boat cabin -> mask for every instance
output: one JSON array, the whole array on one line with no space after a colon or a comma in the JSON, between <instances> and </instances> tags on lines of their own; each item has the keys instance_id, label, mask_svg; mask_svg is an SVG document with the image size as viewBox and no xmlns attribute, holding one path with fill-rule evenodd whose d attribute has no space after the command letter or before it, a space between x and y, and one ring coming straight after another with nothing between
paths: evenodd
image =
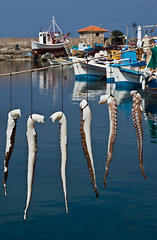
<instances>
[{"instance_id":1,"label":"boat cabin","mask_svg":"<svg viewBox=\"0 0 157 240\"><path fill-rule=\"evenodd\" d=\"M46 31L40 31L39 34L39 43L41 44L45 44L49 45L57 43L56 42L56 38L57 34L54 34L50 32ZM57 41L58 43L58 40Z\"/></svg>"},{"instance_id":2,"label":"boat cabin","mask_svg":"<svg viewBox=\"0 0 157 240\"><path fill-rule=\"evenodd\" d=\"M128 59L124 61L126 62L125 63L137 62L137 58L136 51L129 51L127 52L123 51L125 52L122 51L121 55L121 59Z\"/></svg>"}]
</instances>

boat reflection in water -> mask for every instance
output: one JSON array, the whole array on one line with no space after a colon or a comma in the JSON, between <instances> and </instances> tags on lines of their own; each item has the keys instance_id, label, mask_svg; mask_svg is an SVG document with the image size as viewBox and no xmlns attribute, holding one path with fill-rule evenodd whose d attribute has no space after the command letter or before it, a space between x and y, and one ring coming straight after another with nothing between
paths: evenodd
<instances>
[{"instance_id":1,"label":"boat reflection in water","mask_svg":"<svg viewBox=\"0 0 157 240\"><path fill-rule=\"evenodd\" d=\"M72 94L72 100L75 102L80 101L84 98L90 100L99 100L100 96L107 93L114 95L117 102L118 108L124 111L128 116L131 111L132 107L132 98L130 95L130 90L118 89L115 88L115 84L113 84L102 82L95 82L79 81L75 81ZM62 91L61 90L62 68L57 68L52 71L52 69L46 70L44 71L34 72L33 79L34 79L33 83L36 84L34 81L39 78L39 85L40 93L43 94L50 89L52 92L53 100L57 100L58 96L58 91ZM142 90L139 90L142 97L143 112L144 118L147 122L149 126L151 137L151 143L157 143L157 99L143 93ZM64 88L67 84L73 84L73 79L71 79L71 83L68 80L71 73L69 73L69 68L64 67ZM65 81L65 76L67 77L67 81Z\"/></svg>"},{"instance_id":2,"label":"boat reflection in water","mask_svg":"<svg viewBox=\"0 0 157 240\"><path fill-rule=\"evenodd\" d=\"M33 72L34 76L33 80L39 78L39 87L40 91L42 91L50 89L56 90L60 87L62 79L63 77L64 85L66 85L68 84L67 77L69 80L69 68L66 66L64 66L64 70L62 74L62 67L58 67L51 69L51 68L41 71Z\"/></svg>"},{"instance_id":3,"label":"boat reflection in water","mask_svg":"<svg viewBox=\"0 0 157 240\"><path fill-rule=\"evenodd\" d=\"M144 107L145 115L144 113L145 119L147 122L149 126L149 130L151 137L151 143L156 143L157 145L157 98L155 98L148 96L148 97L144 99Z\"/></svg>"},{"instance_id":4,"label":"boat reflection in water","mask_svg":"<svg viewBox=\"0 0 157 240\"><path fill-rule=\"evenodd\" d=\"M91 82L87 83L87 81L75 81L74 87L73 90L72 100L75 101L80 101L84 98L87 98L87 93L88 95L88 99L92 100L96 100L95 99L106 91L106 84L103 82Z\"/></svg>"},{"instance_id":5,"label":"boat reflection in water","mask_svg":"<svg viewBox=\"0 0 157 240\"><path fill-rule=\"evenodd\" d=\"M79 101L83 99L81 98L86 98L88 93L88 99L91 100L99 99L101 95L106 94L111 94L115 96L118 105L122 105L121 107L123 108L124 107L124 109L129 102L129 106L132 100L130 95L130 91L126 90L116 90L115 88L115 84L113 83L95 82L89 82L87 85L87 82L79 81L75 81L72 98L73 101ZM125 107L123 105L123 102L125 106Z\"/></svg>"}]
</instances>

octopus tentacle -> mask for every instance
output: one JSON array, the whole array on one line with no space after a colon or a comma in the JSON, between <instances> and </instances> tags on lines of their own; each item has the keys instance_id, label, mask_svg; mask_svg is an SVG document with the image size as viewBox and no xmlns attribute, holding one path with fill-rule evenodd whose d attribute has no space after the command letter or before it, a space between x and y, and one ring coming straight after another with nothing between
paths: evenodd
<instances>
[{"instance_id":1,"label":"octopus tentacle","mask_svg":"<svg viewBox=\"0 0 157 240\"><path fill-rule=\"evenodd\" d=\"M99 104L103 104L107 102L109 110L110 128L108 143L108 152L106 162L106 167L105 171L104 180L103 178L104 187L106 187L106 183L105 181L109 171L109 165L112 158L113 152L113 147L116 139L117 131L117 103L114 97L114 96L106 94L107 95L102 95L100 98Z\"/></svg>"},{"instance_id":2,"label":"octopus tentacle","mask_svg":"<svg viewBox=\"0 0 157 240\"><path fill-rule=\"evenodd\" d=\"M39 122L44 123L44 116L42 115L37 114L33 114L31 115L30 115L27 121L27 134L26 132L27 137L28 147L28 162L27 179L27 195L26 206L24 212L24 219L25 221L27 217L27 213L30 203L32 194L32 190L34 177L36 160L37 144L37 134L35 131L34 121L35 122Z\"/></svg>"},{"instance_id":3,"label":"octopus tentacle","mask_svg":"<svg viewBox=\"0 0 157 240\"><path fill-rule=\"evenodd\" d=\"M21 117L21 111L20 109L16 109L11 111L8 113L8 119L6 135L6 148L5 152L4 167L4 172L3 183L4 193L6 197L7 195L6 187L6 183L8 176L8 171L9 161L11 157L12 152L14 147L15 141L16 125L17 119L20 115Z\"/></svg>"},{"instance_id":4,"label":"octopus tentacle","mask_svg":"<svg viewBox=\"0 0 157 240\"><path fill-rule=\"evenodd\" d=\"M85 156L87 160L87 164L91 179L92 185L96 195L96 198L98 198L98 192L96 182L95 172L94 167L93 157L92 153L91 140L90 132L91 118L91 113L90 109L86 100L82 100L80 104L81 112L81 122L80 126L81 140L82 145Z\"/></svg>"},{"instance_id":5,"label":"octopus tentacle","mask_svg":"<svg viewBox=\"0 0 157 240\"><path fill-rule=\"evenodd\" d=\"M139 163L141 171L142 174L145 179L147 179L147 177L144 171L143 162L143 135L142 118L142 113L140 105L141 101L141 94L134 90L130 92L130 93L133 98L133 102L132 113L134 125L136 132L138 144L138 151Z\"/></svg>"},{"instance_id":6,"label":"octopus tentacle","mask_svg":"<svg viewBox=\"0 0 157 240\"><path fill-rule=\"evenodd\" d=\"M67 198L66 181L66 173L65 173L67 161L67 127L66 118L63 112L56 112L49 117L52 118L52 120L54 123L57 118L60 124L60 142L61 160L61 177L63 189L65 201L66 212L68 213L68 202Z\"/></svg>"}]
</instances>

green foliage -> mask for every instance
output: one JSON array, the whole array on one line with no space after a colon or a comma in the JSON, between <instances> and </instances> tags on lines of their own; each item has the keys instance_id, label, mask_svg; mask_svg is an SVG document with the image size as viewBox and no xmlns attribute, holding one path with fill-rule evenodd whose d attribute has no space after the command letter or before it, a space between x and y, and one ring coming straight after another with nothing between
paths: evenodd
<instances>
[{"instance_id":1,"label":"green foliage","mask_svg":"<svg viewBox=\"0 0 157 240\"><path fill-rule=\"evenodd\" d=\"M111 33L111 37L117 38L123 36L123 32L119 30L113 30Z\"/></svg>"}]
</instances>

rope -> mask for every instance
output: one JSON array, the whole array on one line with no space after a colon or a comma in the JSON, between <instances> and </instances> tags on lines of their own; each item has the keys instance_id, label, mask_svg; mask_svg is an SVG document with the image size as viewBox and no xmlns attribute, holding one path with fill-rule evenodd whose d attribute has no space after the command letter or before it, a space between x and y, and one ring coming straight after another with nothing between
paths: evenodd
<instances>
[{"instance_id":1,"label":"rope","mask_svg":"<svg viewBox=\"0 0 157 240\"><path fill-rule=\"evenodd\" d=\"M33 92L32 79L32 70L31 73L31 116L33 112Z\"/></svg>"},{"instance_id":2,"label":"rope","mask_svg":"<svg viewBox=\"0 0 157 240\"><path fill-rule=\"evenodd\" d=\"M111 75L113 77L111 74L111 66L109 64L109 69L110 77L111 79ZM110 97L111 95L111 81L110 83ZM112 55L110 55L110 59L112 59Z\"/></svg>"},{"instance_id":3,"label":"rope","mask_svg":"<svg viewBox=\"0 0 157 240\"><path fill-rule=\"evenodd\" d=\"M61 86L62 90L62 114L63 112L63 67L64 65L62 63L62 84L61 82L62 88Z\"/></svg>"},{"instance_id":4,"label":"rope","mask_svg":"<svg viewBox=\"0 0 157 240\"><path fill-rule=\"evenodd\" d=\"M87 60L87 103L88 101L88 58Z\"/></svg>"},{"instance_id":5,"label":"rope","mask_svg":"<svg viewBox=\"0 0 157 240\"><path fill-rule=\"evenodd\" d=\"M12 74L10 72L10 112L12 109Z\"/></svg>"},{"instance_id":6,"label":"rope","mask_svg":"<svg viewBox=\"0 0 157 240\"><path fill-rule=\"evenodd\" d=\"M138 82L140 81L140 77L139 76L140 76L139 72L140 66L141 65L140 62L140 52L138 48Z\"/></svg>"}]
</instances>

